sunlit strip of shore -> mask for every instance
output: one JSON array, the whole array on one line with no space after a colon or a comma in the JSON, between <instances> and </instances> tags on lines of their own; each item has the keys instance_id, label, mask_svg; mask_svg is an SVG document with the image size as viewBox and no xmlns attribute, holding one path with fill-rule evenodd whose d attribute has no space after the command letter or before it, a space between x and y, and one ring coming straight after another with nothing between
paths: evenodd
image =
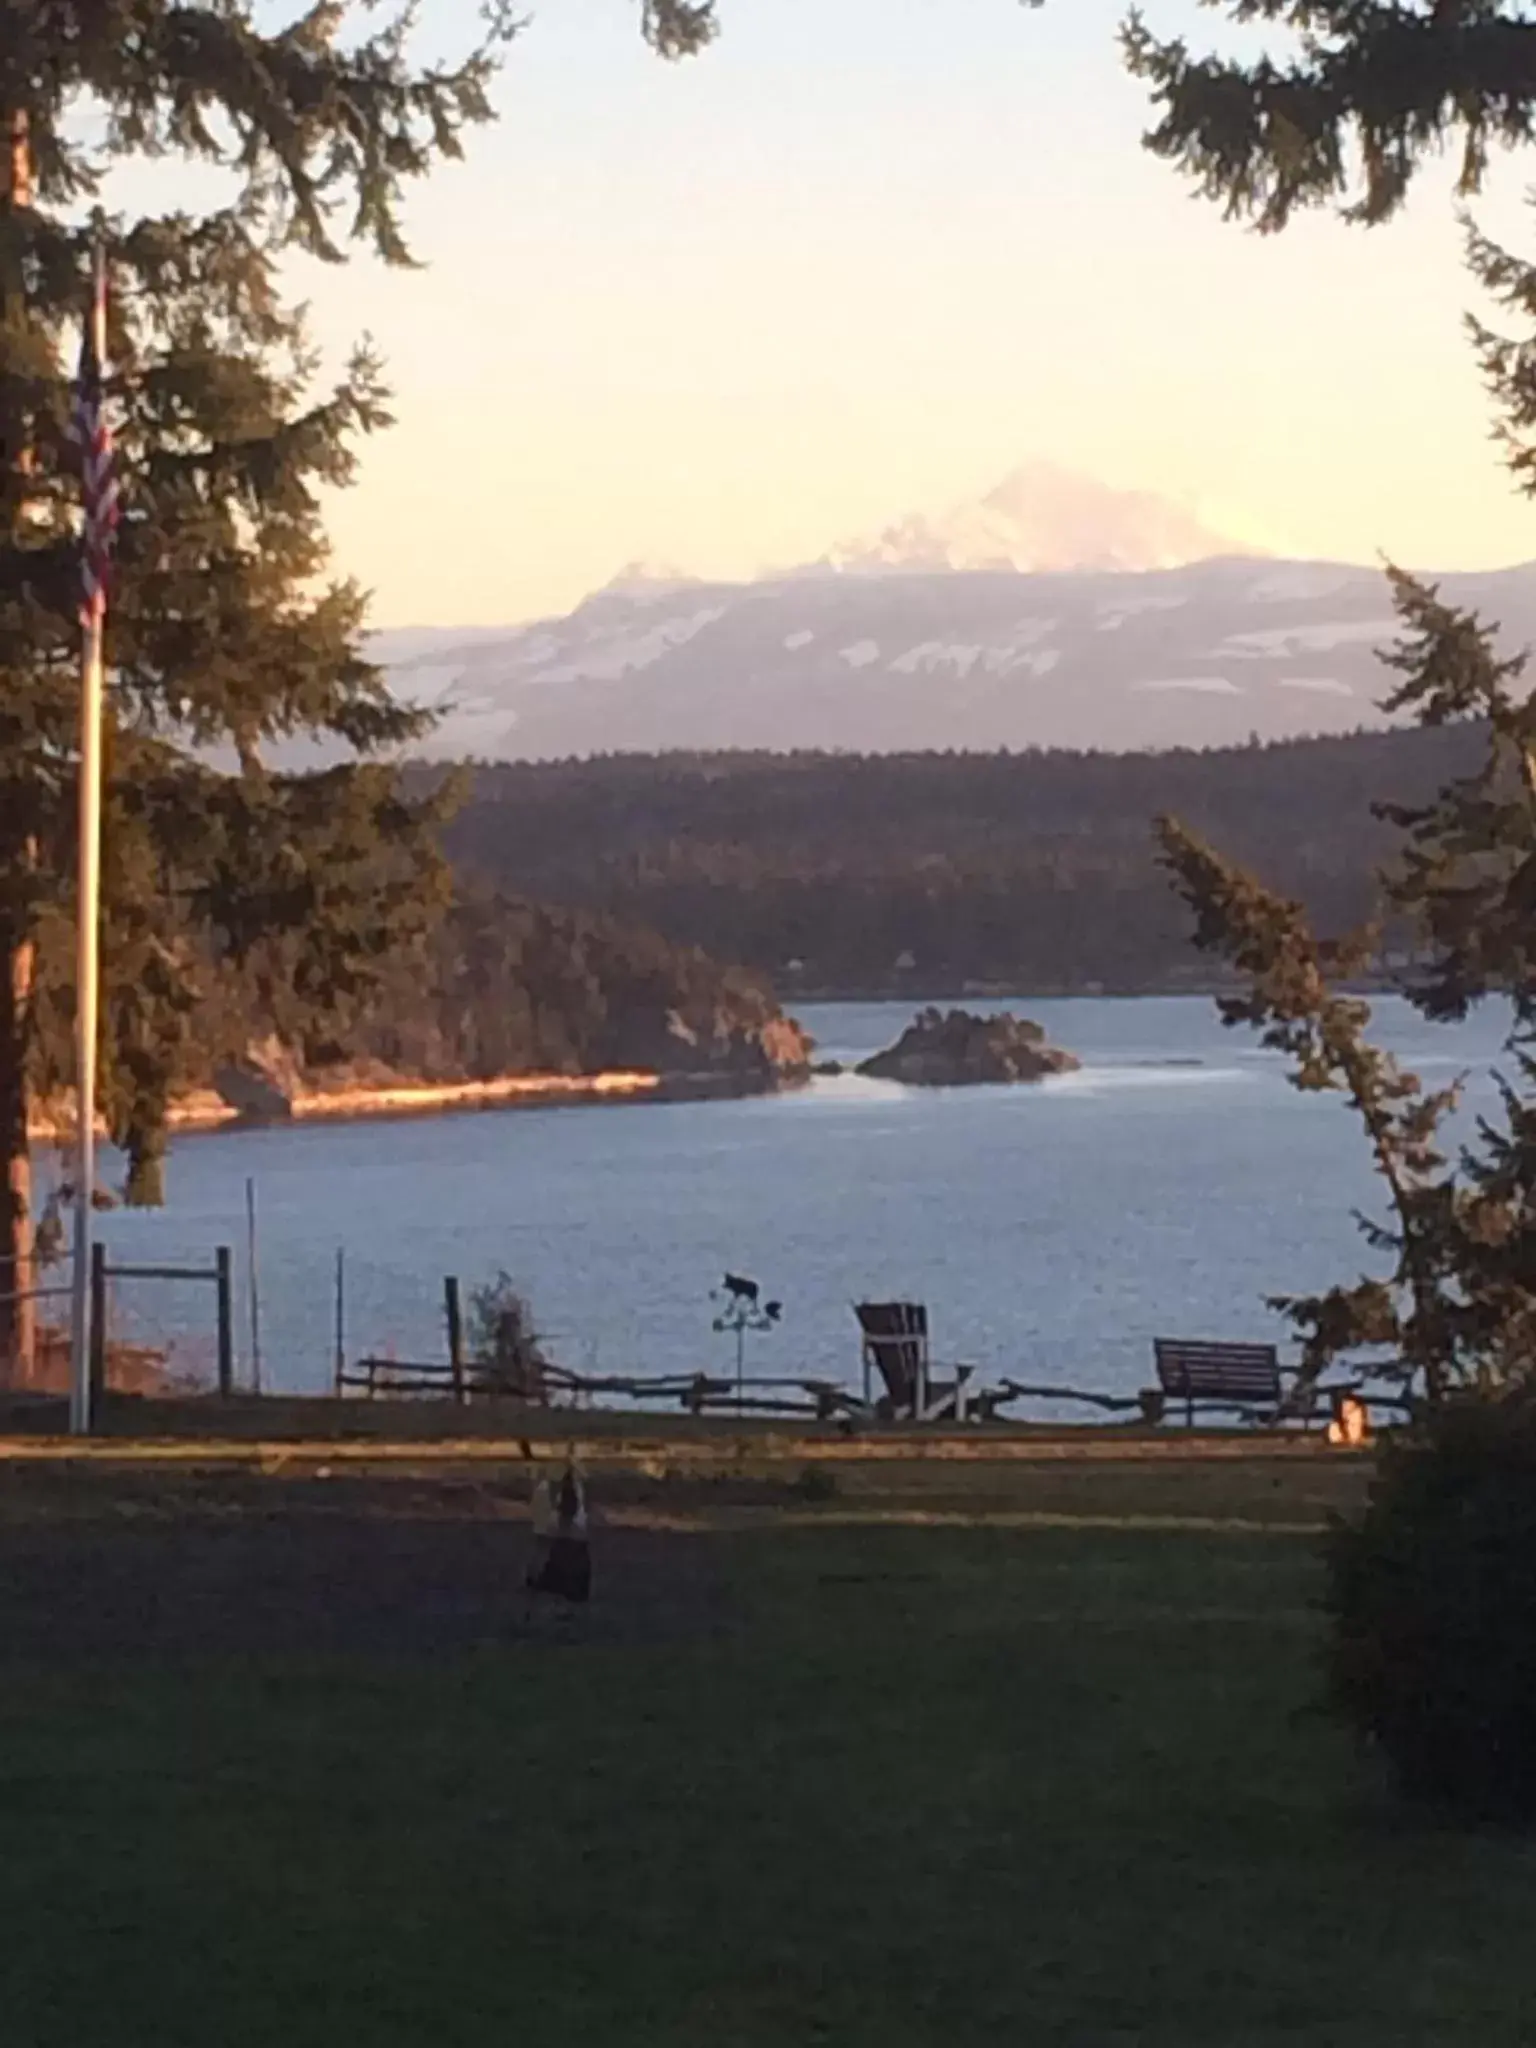
<instances>
[{"instance_id":1,"label":"sunlit strip of shore","mask_svg":"<svg viewBox=\"0 0 1536 2048\"><path fill-rule=\"evenodd\" d=\"M403 1084L391 1087L296 1095L291 1108L294 1121L373 1115L390 1115L495 1106L526 1100L553 1100L635 1095L650 1092L659 1085L660 1076L652 1072L613 1070L590 1075L538 1075L510 1076L482 1082L439 1084Z\"/></svg>"},{"instance_id":2,"label":"sunlit strip of shore","mask_svg":"<svg viewBox=\"0 0 1536 2048\"><path fill-rule=\"evenodd\" d=\"M167 1122L171 1128L185 1131L208 1130L240 1122L318 1121L423 1114L530 1103L633 1097L656 1091L662 1078L656 1073L636 1070L609 1070L593 1074L569 1075L546 1073L499 1077L487 1081L435 1084L401 1084L384 1087L362 1087L296 1094L285 1115L262 1119L246 1117L213 1091L201 1091L170 1105ZM72 1134L69 1115L44 1113L29 1120L29 1137L36 1143L56 1142Z\"/></svg>"}]
</instances>

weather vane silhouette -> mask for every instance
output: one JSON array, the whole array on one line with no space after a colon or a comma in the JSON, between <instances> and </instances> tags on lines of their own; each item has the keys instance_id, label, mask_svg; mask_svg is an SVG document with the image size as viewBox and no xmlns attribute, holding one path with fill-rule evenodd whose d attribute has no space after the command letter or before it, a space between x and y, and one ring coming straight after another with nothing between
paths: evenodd
<instances>
[{"instance_id":1,"label":"weather vane silhouette","mask_svg":"<svg viewBox=\"0 0 1536 2048\"><path fill-rule=\"evenodd\" d=\"M744 1276L727 1272L720 1288L711 1291L711 1299L717 1306L712 1327L716 1333L734 1335L736 1342L736 1372L738 1405L743 1397L745 1342L748 1332L766 1332L778 1327L782 1316L782 1304L777 1300L763 1301L759 1282Z\"/></svg>"}]
</instances>

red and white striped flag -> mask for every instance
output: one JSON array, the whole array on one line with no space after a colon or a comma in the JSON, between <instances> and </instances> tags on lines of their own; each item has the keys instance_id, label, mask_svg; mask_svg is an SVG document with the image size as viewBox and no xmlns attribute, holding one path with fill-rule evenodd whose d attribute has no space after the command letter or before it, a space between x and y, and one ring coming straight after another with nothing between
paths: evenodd
<instances>
[{"instance_id":1,"label":"red and white striped flag","mask_svg":"<svg viewBox=\"0 0 1536 2048\"><path fill-rule=\"evenodd\" d=\"M119 519L118 494L113 465L113 443L105 408L103 385L104 370L98 337L105 332L106 283L104 258L99 250L95 265L92 302L85 323L75 391L72 433L81 453L83 524L81 543L82 590L81 619L88 627L100 623L105 613L114 539Z\"/></svg>"}]
</instances>

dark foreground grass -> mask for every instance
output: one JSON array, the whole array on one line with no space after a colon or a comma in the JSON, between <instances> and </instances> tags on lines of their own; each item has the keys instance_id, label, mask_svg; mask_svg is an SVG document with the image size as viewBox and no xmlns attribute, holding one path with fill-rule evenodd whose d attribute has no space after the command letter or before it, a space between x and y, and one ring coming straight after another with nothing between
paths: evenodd
<instances>
[{"instance_id":1,"label":"dark foreground grass","mask_svg":"<svg viewBox=\"0 0 1536 2048\"><path fill-rule=\"evenodd\" d=\"M965 2048L968 2043L1486 2048L1531 2041L1536 1998L1536 1858L1523 1846L1403 1827L1336 1731L1298 1715L1313 1694L1315 1564L1308 1540L1288 1535L827 1526L677 1537L712 1547L732 1597L729 1628L650 1643L488 1646L436 1657L246 1660L117 1656L89 1667L9 1670L0 1693L0 2031L7 2048L453 2048L539 2040L573 2048L750 2048L828 2041L852 2048Z\"/></svg>"}]
</instances>

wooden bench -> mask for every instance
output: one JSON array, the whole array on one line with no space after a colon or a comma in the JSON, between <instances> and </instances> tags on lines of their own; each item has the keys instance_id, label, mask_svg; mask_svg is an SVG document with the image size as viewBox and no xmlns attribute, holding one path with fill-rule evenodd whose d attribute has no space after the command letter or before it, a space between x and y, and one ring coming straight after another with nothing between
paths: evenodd
<instances>
[{"instance_id":1,"label":"wooden bench","mask_svg":"<svg viewBox=\"0 0 1536 2048\"><path fill-rule=\"evenodd\" d=\"M1186 1423L1193 1427L1196 1405L1248 1411L1259 1407L1272 1414L1280 1408L1281 1372L1275 1345L1195 1340L1155 1339L1154 1348L1157 1374L1162 1394L1185 1403Z\"/></svg>"}]
</instances>

